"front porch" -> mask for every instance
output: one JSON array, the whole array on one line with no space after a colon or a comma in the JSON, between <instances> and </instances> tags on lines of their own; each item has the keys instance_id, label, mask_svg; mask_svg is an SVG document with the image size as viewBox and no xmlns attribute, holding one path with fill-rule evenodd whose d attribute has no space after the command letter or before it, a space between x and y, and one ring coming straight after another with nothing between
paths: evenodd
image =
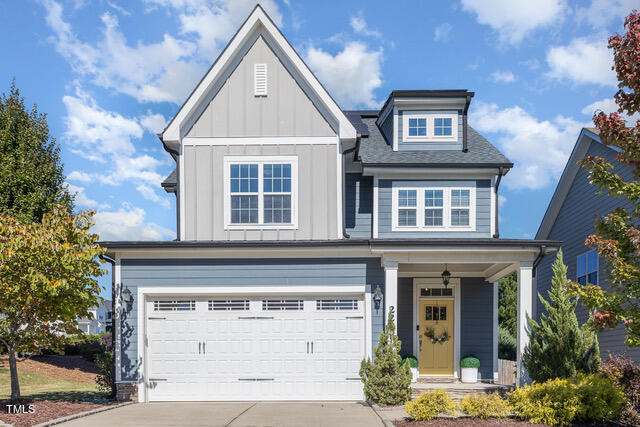
<instances>
[{"instance_id":1,"label":"front porch","mask_svg":"<svg viewBox=\"0 0 640 427\"><path fill-rule=\"evenodd\" d=\"M557 246L531 241L516 241L501 239L488 239L475 245L471 241L464 245L433 244L375 247L381 254L385 275L385 311L394 308L398 336L402 342L401 354L418 358L420 378L426 381L434 377L451 379L450 388L474 389L457 382L461 376L460 361L463 356L472 355L479 359L478 384L498 382L498 280L516 271L518 283L517 380L521 383L527 380L522 364L522 353L528 342L526 327L526 315L533 316L535 312L533 267L544 255L555 251ZM444 285L442 274L446 270L451 274L448 283Z\"/></svg>"}]
</instances>

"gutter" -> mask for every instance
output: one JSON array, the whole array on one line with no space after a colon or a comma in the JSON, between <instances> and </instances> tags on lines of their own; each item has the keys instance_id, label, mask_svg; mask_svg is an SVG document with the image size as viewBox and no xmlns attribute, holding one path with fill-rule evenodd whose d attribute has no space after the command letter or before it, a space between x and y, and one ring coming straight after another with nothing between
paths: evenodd
<instances>
[{"instance_id":1,"label":"gutter","mask_svg":"<svg viewBox=\"0 0 640 427\"><path fill-rule=\"evenodd\" d=\"M502 176L503 176L503 168L500 166L497 180L494 188L495 198L495 211L494 226L495 232L492 238L499 238L499 219L498 215L499 211L499 204L498 191Z\"/></svg>"},{"instance_id":2,"label":"gutter","mask_svg":"<svg viewBox=\"0 0 640 427\"><path fill-rule=\"evenodd\" d=\"M346 230L346 174L347 173L343 173L342 186L342 234L345 239L350 239L351 237ZM360 137L358 137L356 143L353 147L343 151L341 159L342 159L342 167L344 172L344 163L345 155L357 151L359 147L360 143Z\"/></svg>"},{"instance_id":3,"label":"gutter","mask_svg":"<svg viewBox=\"0 0 640 427\"><path fill-rule=\"evenodd\" d=\"M115 260L107 255L101 255L99 258L111 264L112 268L112 313L111 324L112 346L112 396L115 396L116 392L115 380L116 376L116 356L115 352L116 346L116 336L119 331L116 331L115 323L115 316L119 316L115 309L116 302L115 285Z\"/></svg>"},{"instance_id":4,"label":"gutter","mask_svg":"<svg viewBox=\"0 0 640 427\"><path fill-rule=\"evenodd\" d=\"M546 244L545 246L544 244L540 246L540 251L533 264L533 275L535 278L537 267L544 257L545 256L546 248Z\"/></svg>"}]
</instances>

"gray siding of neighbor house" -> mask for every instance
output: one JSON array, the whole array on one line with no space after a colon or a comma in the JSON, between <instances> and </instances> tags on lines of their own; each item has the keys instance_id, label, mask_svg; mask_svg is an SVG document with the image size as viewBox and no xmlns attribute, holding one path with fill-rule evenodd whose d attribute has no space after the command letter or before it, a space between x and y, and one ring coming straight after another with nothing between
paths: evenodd
<instances>
[{"instance_id":1,"label":"gray siding of neighbor house","mask_svg":"<svg viewBox=\"0 0 640 427\"><path fill-rule=\"evenodd\" d=\"M577 280L576 273L577 257L591 249L583 244L585 239L594 232L594 226L596 215L605 216L617 207L629 207L628 202L605 195L594 194L597 188L589 183L587 173L580 167L565 200L551 229L548 239L562 241L563 259L568 268L568 279ZM626 353L637 362L640 362L640 348L628 349L624 342L624 331L622 326L612 330L608 329L602 332L598 336L602 358L607 358L609 353ZM587 156L600 156L615 166L616 173L628 181L633 179L631 169L614 161L615 151L597 142L592 142L587 152ZM551 267L556 255L547 255L539 264L536 271L537 292L547 299L547 293L551 286L552 271ZM607 287L605 272L606 264L604 257L599 258L599 286ZM588 310L579 303L576 313L580 322L584 322L588 317ZM538 319L543 310L542 304L536 300L538 310L536 314Z\"/></svg>"},{"instance_id":2,"label":"gray siding of neighbor house","mask_svg":"<svg viewBox=\"0 0 640 427\"><path fill-rule=\"evenodd\" d=\"M491 231L491 185L490 180L461 181L455 180L440 181L432 180L421 180L417 181L405 180L379 180L378 187L378 205L379 209L378 218L378 238L418 238L441 237L446 238L469 237L490 237ZM406 186L421 187L454 187L458 186L471 187L476 187L476 231L392 231L392 188L401 188Z\"/></svg>"},{"instance_id":3,"label":"gray siding of neighbor house","mask_svg":"<svg viewBox=\"0 0 640 427\"><path fill-rule=\"evenodd\" d=\"M367 285L367 292L373 292L378 285L384 291L384 273L378 258L349 258L297 259L264 258L260 259L123 259L121 263L121 284L131 290L134 300L130 308L126 307L122 319L121 373L123 381L133 381L137 379L138 354L137 341L137 334L142 332L137 330L137 288L141 286L152 286L156 287L169 286L238 286L239 291L244 286L271 285L277 286L296 285L314 285L335 286L337 290L343 285ZM376 310L372 303L371 329L374 348L377 344L383 325L383 309Z\"/></svg>"},{"instance_id":4,"label":"gray siding of neighbor house","mask_svg":"<svg viewBox=\"0 0 640 427\"><path fill-rule=\"evenodd\" d=\"M247 137L290 136L330 136L337 135L261 35L256 40L187 133L187 137ZM267 96L254 96L254 67L255 63L267 63Z\"/></svg>"},{"instance_id":5,"label":"gray siding of neighbor house","mask_svg":"<svg viewBox=\"0 0 640 427\"><path fill-rule=\"evenodd\" d=\"M482 379L493 379L493 285L487 282L482 278L462 278L460 291L461 305L461 338L460 357L467 355L475 355L480 361L480 367L479 371Z\"/></svg>"},{"instance_id":6,"label":"gray siding of neighbor house","mask_svg":"<svg viewBox=\"0 0 640 427\"><path fill-rule=\"evenodd\" d=\"M413 339L415 332L415 328L413 316L414 303L413 298L413 278L398 278L398 288L397 293L398 305L397 309L398 327L398 336L402 344L400 352L402 356L418 355L414 353L413 344Z\"/></svg>"},{"instance_id":7,"label":"gray siding of neighbor house","mask_svg":"<svg viewBox=\"0 0 640 427\"><path fill-rule=\"evenodd\" d=\"M372 230L373 194L373 178L356 173L347 173L345 176L345 226L348 234L353 238L370 238Z\"/></svg>"},{"instance_id":8,"label":"gray siding of neighbor house","mask_svg":"<svg viewBox=\"0 0 640 427\"><path fill-rule=\"evenodd\" d=\"M336 239L342 232L338 224L337 211L338 192L337 183L337 149L335 145L239 145L209 146L205 145L191 146L186 145L184 149L185 205L185 240L317 240ZM294 230L225 230L224 209L230 209L225 200L224 157L228 155L232 156L275 155L292 155L298 157L298 227Z\"/></svg>"},{"instance_id":9,"label":"gray siding of neighbor house","mask_svg":"<svg viewBox=\"0 0 640 427\"><path fill-rule=\"evenodd\" d=\"M463 129L462 110L400 110L398 113L398 151L412 151L435 150L461 150L463 145ZM403 118L403 114L414 114L417 113L422 113L431 115L458 113L458 121L457 125L458 129L458 140L455 142L413 142L404 140L403 129L404 123ZM456 126L455 122L453 125Z\"/></svg>"}]
</instances>

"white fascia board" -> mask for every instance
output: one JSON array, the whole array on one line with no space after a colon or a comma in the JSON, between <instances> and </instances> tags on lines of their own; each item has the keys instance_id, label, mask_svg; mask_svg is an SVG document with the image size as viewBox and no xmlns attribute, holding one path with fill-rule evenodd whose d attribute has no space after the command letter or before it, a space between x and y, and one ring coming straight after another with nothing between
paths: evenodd
<instances>
[{"instance_id":1,"label":"white fascia board","mask_svg":"<svg viewBox=\"0 0 640 427\"><path fill-rule=\"evenodd\" d=\"M594 133L583 127L580 133L555 190L547 208L535 237L537 239L543 240L547 239L566 197L581 166L577 164L577 161L583 158L586 154L593 140L600 143L599 137Z\"/></svg>"},{"instance_id":2,"label":"white fascia board","mask_svg":"<svg viewBox=\"0 0 640 427\"><path fill-rule=\"evenodd\" d=\"M462 106L466 105L466 98L395 98L393 103L397 106L411 106L412 108L422 106L432 108L435 106Z\"/></svg>"},{"instance_id":3,"label":"white fascia board","mask_svg":"<svg viewBox=\"0 0 640 427\"><path fill-rule=\"evenodd\" d=\"M393 179L422 178L428 177L430 178L439 177L446 178L463 176L472 179L493 179L499 172L498 168L436 168L426 167L422 168L412 167L403 167L400 165L397 167L385 167L363 166L363 176L376 176L380 179Z\"/></svg>"},{"instance_id":4,"label":"white fascia board","mask_svg":"<svg viewBox=\"0 0 640 427\"><path fill-rule=\"evenodd\" d=\"M300 74L317 94L326 107L339 123L339 133L340 139L356 139L357 133L354 127L337 104L293 48L261 7L257 5L251 14L201 81L174 118L162 135L163 141L180 141L182 137L181 132L181 125L187 118L190 112L198 105L237 51L256 28L261 24L275 41Z\"/></svg>"},{"instance_id":5,"label":"white fascia board","mask_svg":"<svg viewBox=\"0 0 640 427\"><path fill-rule=\"evenodd\" d=\"M249 145L336 145L340 140L334 136L328 136L326 137L187 137L183 138L183 145L196 146L218 146Z\"/></svg>"},{"instance_id":6,"label":"white fascia board","mask_svg":"<svg viewBox=\"0 0 640 427\"><path fill-rule=\"evenodd\" d=\"M285 257L308 258L326 257L327 252L342 257L373 257L367 243L361 245L345 246L291 247L271 247L253 248L249 247L219 248L164 248L152 249L146 248L113 250L108 252L115 253L120 259L137 259L178 258L182 259L189 258L258 258L262 259L269 258L281 258Z\"/></svg>"}]
</instances>

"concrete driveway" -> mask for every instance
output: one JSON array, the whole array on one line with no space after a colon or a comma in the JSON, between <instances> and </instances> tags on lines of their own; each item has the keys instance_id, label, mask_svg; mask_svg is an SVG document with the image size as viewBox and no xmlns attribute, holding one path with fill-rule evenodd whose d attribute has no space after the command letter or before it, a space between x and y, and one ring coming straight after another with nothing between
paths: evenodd
<instances>
[{"instance_id":1,"label":"concrete driveway","mask_svg":"<svg viewBox=\"0 0 640 427\"><path fill-rule=\"evenodd\" d=\"M358 426L367 427L384 425L376 414L367 404L356 402L213 402L209 403L196 402L192 403L154 403L129 405L71 421L63 424L65 426L90 426L94 427L107 426L260 426Z\"/></svg>"}]
</instances>

